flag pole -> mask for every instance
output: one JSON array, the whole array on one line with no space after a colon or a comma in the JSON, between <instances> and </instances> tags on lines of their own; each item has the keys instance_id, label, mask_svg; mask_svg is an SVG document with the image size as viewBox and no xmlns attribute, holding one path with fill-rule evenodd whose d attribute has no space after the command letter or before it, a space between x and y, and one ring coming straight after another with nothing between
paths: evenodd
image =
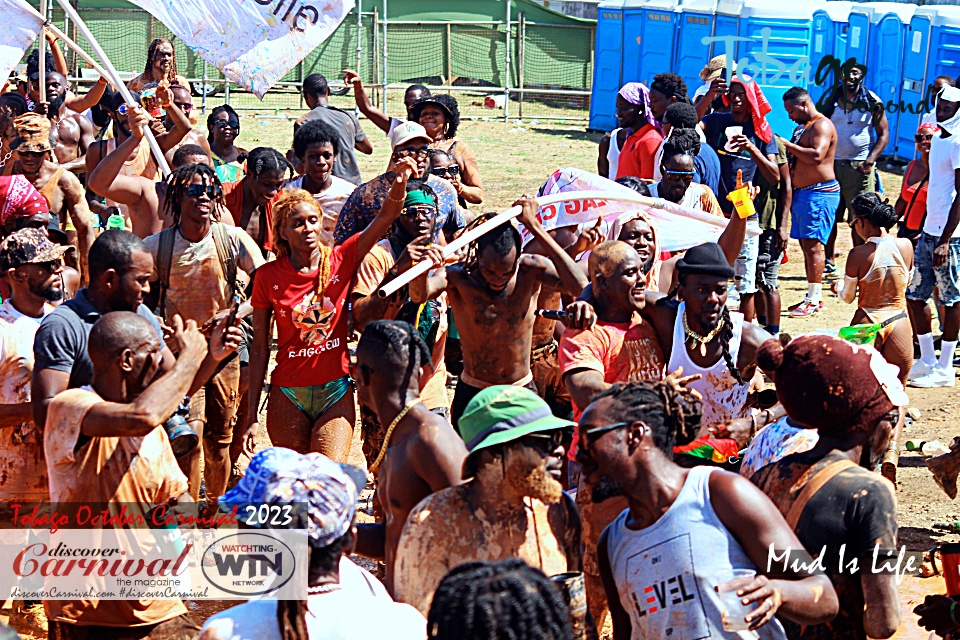
<instances>
[{"instance_id":1,"label":"flag pole","mask_svg":"<svg viewBox=\"0 0 960 640\"><path fill-rule=\"evenodd\" d=\"M51 22L48 22L39 12L26 2L19 3L21 9L30 13L40 24L44 26L62 41L104 78L109 78L109 74L88 54L75 42Z\"/></svg>"},{"instance_id":2,"label":"flag pole","mask_svg":"<svg viewBox=\"0 0 960 640\"><path fill-rule=\"evenodd\" d=\"M101 60L113 84L123 97L128 106L139 106L134 100L129 90L120 78L119 73L110 61L102 48L85 23L67 0L57 0L66 14L74 23L89 43L97 57ZM143 125L142 130L155 157L164 177L169 176L171 171L162 151L148 125Z\"/></svg>"},{"instance_id":3,"label":"flag pole","mask_svg":"<svg viewBox=\"0 0 960 640\"><path fill-rule=\"evenodd\" d=\"M38 59L39 65L38 69L39 97L39 102L48 102L46 94L46 83L45 79L46 71L45 59L46 49L46 35L45 30L42 25L40 35L38 46L39 57ZM40 13L43 17L44 25L47 21L47 0L40 0ZM48 118L52 115L48 113Z\"/></svg>"}]
</instances>

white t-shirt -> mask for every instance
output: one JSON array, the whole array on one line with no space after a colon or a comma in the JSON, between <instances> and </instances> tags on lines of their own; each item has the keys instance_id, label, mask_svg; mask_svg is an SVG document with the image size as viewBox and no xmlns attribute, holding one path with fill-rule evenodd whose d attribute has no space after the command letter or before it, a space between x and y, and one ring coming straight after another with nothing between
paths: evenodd
<instances>
[{"instance_id":1,"label":"white t-shirt","mask_svg":"<svg viewBox=\"0 0 960 640\"><path fill-rule=\"evenodd\" d=\"M320 206L323 213L321 224L321 241L324 245L332 248L334 244L334 232L339 214L343 205L356 188L355 184L336 176L331 176L332 183L328 189L319 193L312 194ZM303 189L304 176L299 176L286 184L287 188Z\"/></svg>"},{"instance_id":2,"label":"white t-shirt","mask_svg":"<svg viewBox=\"0 0 960 640\"><path fill-rule=\"evenodd\" d=\"M924 233L940 237L947 222L950 210L957 195L955 187L955 172L960 166L960 132L945 139L938 135L932 139L929 161L929 184L927 198L927 212L923 228ZM960 237L960 224L951 237Z\"/></svg>"},{"instance_id":3,"label":"white t-shirt","mask_svg":"<svg viewBox=\"0 0 960 640\"><path fill-rule=\"evenodd\" d=\"M393 640L423 640L426 636L426 620L416 609L408 605L394 602L375 578L346 558L341 558L341 590L309 596L306 621L310 640L366 640L370 638L389 638ZM280 640L276 600L255 600L233 607L208 618L201 630L201 640ZM378 589L367 584L368 580L379 585Z\"/></svg>"}]
</instances>

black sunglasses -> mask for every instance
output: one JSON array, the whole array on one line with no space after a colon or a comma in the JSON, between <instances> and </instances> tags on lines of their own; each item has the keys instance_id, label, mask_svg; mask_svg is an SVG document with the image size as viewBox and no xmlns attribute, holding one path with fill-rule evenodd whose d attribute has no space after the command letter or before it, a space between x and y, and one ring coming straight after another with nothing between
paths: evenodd
<instances>
[{"instance_id":1,"label":"black sunglasses","mask_svg":"<svg viewBox=\"0 0 960 640\"><path fill-rule=\"evenodd\" d=\"M231 129L235 129L238 131L240 130L240 126L239 122L234 122L227 120L218 119L213 122L213 125L219 128L224 129L230 128Z\"/></svg>"},{"instance_id":2,"label":"black sunglasses","mask_svg":"<svg viewBox=\"0 0 960 640\"><path fill-rule=\"evenodd\" d=\"M920 134L914 135L915 142L931 141L935 137L931 134L926 135Z\"/></svg>"},{"instance_id":3,"label":"black sunglasses","mask_svg":"<svg viewBox=\"0 0 960 640\"><path fill-rule=\"evenodd\" d=\"M429 150L426 146L421 148L413 149L403 149L394 151L393 155L399 159L415 156L421 159L427 157Z\"/></svg>"},{"instance_id":4,"label":"black sunglasses","mask_svg":"<svg viewBox=\"0 0 960 640\"><path fill-rule=\"evenodd\" d=\"M217 185L192 184L187 186L186 193L188 197L196 199L205 194L210 200L216 200L222 193L222 188Z\"/></svg>"},{"instance_id":5,"label":"black sunglasses","mask_svg":"<svg viewBox=\"0 0 960 640\"><path fill-rule=\"evenodd\" d=\"M551 453L561 446L565 440L569 438L570 434L569 430L563 429L559 429L549 432L528 434L521 439L531 446L538 448L545 453Z\"/></svg>"},{"instance_id":6,"label":"black sunglasses","mask_svg":"<svg viewBox=\"0 0 960 640\"><path fill-rule=\"evenodd\" d=\"M621 421L593 428L584 432L586 439L586 446L581 449L588 452L591 447L603 434L613 430L629 426L634 422Z\"/></svg>"},{"instance_id":7,"label":"black sunglasses","mask_svg":"<svg viewBox=\"0 0 960 640\"><path fill-rule=\"evenodd\" d=\"M52 261L37 262L27 263L32 264L40 268L45 270L50 273L53 273L62 266L60 260L50 260Z\"/></svg>"},{"instance_id":8,"label":"black sunglasses","mask_svg":"<svg viewBox=\"0 0 960 640\"><path fill-rule=\"evenodd\" d=\"M459 165L453 164L447 167L436 167L431 169L431 174L435 176L443 178L444 176L448 175L452 177L456 177L460 174L460 170Z\"/></svg>"}]
</instances>

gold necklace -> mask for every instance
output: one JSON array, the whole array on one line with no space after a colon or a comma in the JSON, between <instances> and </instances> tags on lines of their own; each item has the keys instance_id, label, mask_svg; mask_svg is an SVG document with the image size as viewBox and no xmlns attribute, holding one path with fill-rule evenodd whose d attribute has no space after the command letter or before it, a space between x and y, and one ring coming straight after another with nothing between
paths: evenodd
<instances>
[{"instance_id":1,"label":"gold necklace","mask_svg":"<svg viewBox=\"0 0 960 640\"><path fill-rule=\"evenodd\" d=\"M382 461L388 448L391 435L394 429L405 416L414 406L420 402L419 397L416 402L406 405L392 422L387 429L381 449L372 465L369 468L371 473L377 469Z\"/></svg>"},{"instance_id":2,"label":"gold necklace","mask_svg":"<svg viewBox=\"0 0 960 640\"><path fill-rule=\"evenodd\" d=\"M682 323L686 338L685 342L689 341L692 348L699 342L701 357L705 357L707 352L707 344L713 340L719 333L726 323L722 316L720 321L716 328L709 332L706 336L702 336L690 329L687 322L686 312L685 310L682 319Z\"/></svg>"}]
</instances>

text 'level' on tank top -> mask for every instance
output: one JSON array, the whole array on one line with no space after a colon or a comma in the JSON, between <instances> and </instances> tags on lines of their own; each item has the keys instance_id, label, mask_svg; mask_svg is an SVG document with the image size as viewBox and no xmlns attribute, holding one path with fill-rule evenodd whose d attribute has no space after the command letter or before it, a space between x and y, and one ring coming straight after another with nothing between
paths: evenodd
<instances>
[{"instance_id":1,"label":"text 'level' on tank top","mask_svg":"<svg viewBox=\"0 0 960 640\"><path fill-rule=\"evenodd\" d=\"M757 569L739 542L729 531L717 515L710 500L709 477L718 469L707 467L690 468L684 484L672 505L653 525L637 530L628 528L629 509L623 512L607 527L607 554L621 604L631 619L633 639L655 640L668 639L697 640L709 638L741 638L736 632L724 632L722 625L722 605L715 586L730 579L733 569ZM766 639L785 639L782 625L775 619L758 630L760 637Z\"/></svg>"},{"instance_id":2,"label":"text 'level' on tank top","mask_svg":"<svg viewBox=\"0 0 960 640\"><path fill-rule=\"evenodd\" d=\"M701 424L705 426L714 426L727 423L732 419L745 415L744 406L748 396L749 384L739 384L731 373L722 355L712 366L704 368L694 363L690 357L685 344L686 337L683 326L683 320L686 308L682 301L678 308L674 326L672 350L669 358L667 370L669 374L682 367L684 376L700 374L701 378L686 385L701 394L703 410ZM730 320L733 326L733 335L729 344L729 349L733 362L737 363L743 328L743 315L736 312L729 312Z\"/></svg>"}]
</instances>

